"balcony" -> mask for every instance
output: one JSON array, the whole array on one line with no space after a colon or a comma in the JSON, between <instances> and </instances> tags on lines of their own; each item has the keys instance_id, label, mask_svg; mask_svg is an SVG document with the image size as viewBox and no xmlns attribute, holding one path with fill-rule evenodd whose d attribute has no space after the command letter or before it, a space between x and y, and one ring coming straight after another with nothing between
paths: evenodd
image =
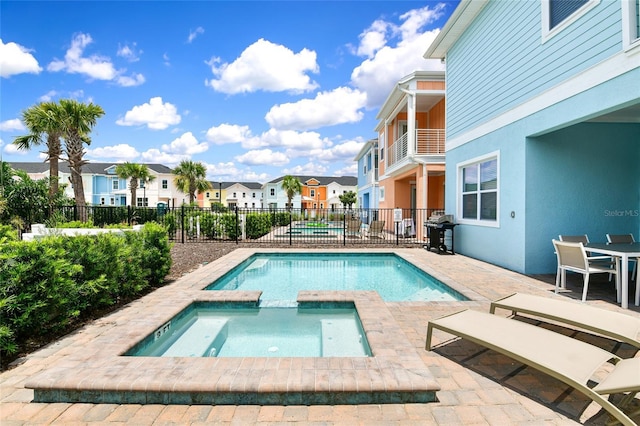
<instances>
[{"instance_id":1,"label":"balcony","mask_svg":"<svg viewBox=\"0 0 640 426\"><path fill-rule=\"evenodd\" d=\"M413 156L444 156L445 152L445 129L416 129L415 134L414 143L412 151ZM387 161L387 168L390 169L397 165L404 163L409 156L409 134L405 133L399 138L389 147Z\"/></svg>"},{"instance_id":2,"label":"balcony","mask_svg":"<svg viewBox=\"0 0 640 426\"><path fill-rule=\"evenodd\" d=\"M369 170L366 174L366 183L368 184L372 184L378 182L378 169L377 167L373 170Z\"/></svg>"}]
</instances>

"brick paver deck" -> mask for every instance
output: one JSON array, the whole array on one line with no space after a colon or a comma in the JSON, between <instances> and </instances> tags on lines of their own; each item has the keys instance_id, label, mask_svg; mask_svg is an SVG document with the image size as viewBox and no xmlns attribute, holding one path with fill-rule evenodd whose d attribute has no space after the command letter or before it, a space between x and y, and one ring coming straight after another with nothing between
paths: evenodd
<instances>
[{"instance_id":1,"label":"brick paver deck","mask_svg":"<svg viewBox=\"0 0 640 426\"><path fill-rule=\"evenodd\" d=\"M359 309L372 328L388 327L388 347L385 356L400 358L396 362L399 372L407 370L424 374L424 382L418 386L438 386L437 402L392 404L308 405L224 405L80 403L57 402L47 403L34 402L34 391L25 387L45 378L77 388L111 386L114 380L124 389L134 388L143 382L146 388L166 386L170 382L178 386L186 386L181 378L203 386L202 370L185 368L180 360L174 361L174 369L164 373L142 361L124 361L116 355L126 345L144 335L168 315L190 300L207 284L253 252L268 250L240 249L228 255L40 350L28 356L24 362L0 375L0 421L1 425L114 423L143 424L262 424L281 423L330 424L474 424L606 424L607 417L596 404L558 381L499 354L441 332L434 332L434 350L428 353L424 348L427 321L432 318L467 308L489 311L489 301L516 292L577 299L580 291L579 276L569 280L568 290L561 295L553 294L553 276L528 277L459 255L442 256L419 249L391 249L473 300L466 302L382 302L376 297L361 299ZM597 278L591 282L588 303L605 309L622 310L615 303L613 285ZM543 325L598 345L623 357L637 356L630 346L551 325ZM391 369L380 380L388 386L393 383L405 386L405 374L393 374ZM286 364L287 376L273 372L274 381L266 380L262 386L273 386L291 375L293 361ZM219 374L216 362L231 363L235 361L198 359L196 363L206 364L212 374ZM338 381L343 389L358 383L350 373ZM328 383L313 383L321 387L335 383L338 376L325 375L329 368L317 377L329 377ZM385 338L377 340L372 349L384 352ZM627 314L640 316L640 310L631 303ZM236 373L238 369L225 364L225 370ZM375 310L377 303L380 313L376 320ZM118 330L127 330L125 335L114 333ZM375 308L367 313L368 302ZM205 297L225 297L222 293ZM370 387L374 376L367 376ZM145 311L147 316L133 315ZM219 385L225 383L221 374ZM427 367L425 372L419 361ZM332 297L349 297L343 294Z\"/></svg>"}]
</instances>

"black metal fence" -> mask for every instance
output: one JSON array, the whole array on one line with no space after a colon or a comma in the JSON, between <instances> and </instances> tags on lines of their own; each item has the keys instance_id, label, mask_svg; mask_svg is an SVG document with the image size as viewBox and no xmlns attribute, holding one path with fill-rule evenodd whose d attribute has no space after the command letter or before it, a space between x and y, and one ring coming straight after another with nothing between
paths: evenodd
<instances>
[{"instance_id":1,"label":"black metal fence","mask_svg":"<svg viewBox=\"0 0 640 426\"><path fill-rule=\"evenodd\" d=\"M424 224L435 211L441 212L441 209L288 209L204 208L184 206L172 208L165 208L118 206L88 206L82 212L75 206L56 208L45 222L48 227L63 226L65 222L84 220L92 222L94 226L103 227L121 224L133 225L153 221L163 224L167 229L171 240L177 243L201 242L264 243L280 245L349 244L376 244L385 245L424 244L427 238Z\"/></svg>"}]
</instances>

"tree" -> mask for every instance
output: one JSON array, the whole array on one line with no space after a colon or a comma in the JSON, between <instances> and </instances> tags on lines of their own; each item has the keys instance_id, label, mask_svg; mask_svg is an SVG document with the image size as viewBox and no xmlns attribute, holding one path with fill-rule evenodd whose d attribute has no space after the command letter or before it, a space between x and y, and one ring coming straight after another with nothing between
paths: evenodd
<instances>
[{"instance_id":1,"label":"tree","mask_svg":"<svg viewBox=\"0 0 640 426\"><path fill-rule=\"evenodd\" d=\"M338 197L343 205L344 205L349 209L351 209L351 206L356 203L357 196L355 192L351 191L348 191Z\"/></svg>"},{"instance_id":2,"label":"tree","mask_svg":"<svg viewBox=\"0 0 640 426\"><path fill-rule=\"evenodd\" d=\"M82 168L87 162L84 158L84 144L90 145L90 139L88 135L97 123L97 119L104 115L104 110L99 106L92 103L86 104L70 99L63 99L59 101L59 122L62 135L65 140L65 149L71 173L71 181L73 188L76 205L79 209L80 218L86 219L84 188L82 178Z\"/></svg>"},{"instance_id":3,"label":"tree","mask_svg":"<svg viewBox=\"0 0 640 426\"><path fill-rule=\"evenodd\" d=\"M150 170L146 164L138 164L126 162L117 166L116 167L115 171L119 178L129 179L129 186L131 194L131 206L136 206L136 192L139 185L139 181L146 183L154 180L155 176L151 174ZM143 204L144 206L144 199Z\"/></svg>"},{"instance_id":4,"label":"tree","mask_svg":"<svg viewBox=\"0 0 640 426\"><path fill-rule=\"evenodd\" d=\"M59 108L57 104L53 102L42 102L27 109L22 112L22 120L29 131L28 135L20 136L16 137L13 142L19 149L27 151L37 145L41 145L43 140L43 135L47 134L46 145L46 149L44 152L48 157L44 160L49 162L49 195L52 200L58 192L58 184L59 160L62 154L62 148L60 139L62 135L59 116Z\"/></svg>"},{"instance_id":5,"label":"tree","mask_svg":"<svg viewBox=\"0 0 640 426\"><path fill-rule=\"evenodd\" d=\"M292 200L296 194L300 194L302 191L302 184L298 178L290 175L286 175L283 179L282 184L282 188L285 192L288 200L287 205L288 210L291 211L292 207Z\"/></svg>"},{"instance_id":6,"label":"tree","mask_svg":"<svg viewBox=\"0 0 640 426\"><path fill-rule=\"evenodd\" d=\"M179 164L173 171L173 174L176 175L174 182L178 189L185 193L189 194L189 202L193 203L195 199L195 195L197 191L203 192L209 189L213 189L211 183L206 178L206 168L202 163L189 160L182 160Z\"/></svg>"}]
</instances>

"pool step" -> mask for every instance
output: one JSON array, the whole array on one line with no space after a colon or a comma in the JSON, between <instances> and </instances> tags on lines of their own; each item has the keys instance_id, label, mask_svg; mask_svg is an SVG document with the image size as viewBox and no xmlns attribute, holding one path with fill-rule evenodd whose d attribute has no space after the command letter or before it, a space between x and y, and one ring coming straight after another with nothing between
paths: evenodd
<instances>
[{"instance_id":1,"label":"pool step","mask_svg":"<svg viewBox=\"0 0 640 426\"><path fill-rule=\"evenodd\" d=\"M210 356L205 353L214 340L219 334L226 327L228 320L221 318L200 318L195 322L183 333L181 337L171 344L165 352L163 356L168 357L193 357Z\"/></svg>"},{"instance_id":2,"label":"pool step","mask_svg":"<svg viewBox=\"0 0 640 426\"><path fill-rule=\"evenodd\" d=\"M249 265L245 268L245 271L249 271L262 268L263 266L267 264L269 259L257 259L254 261Z\"/></svg>"},{"instance_id":3,"label":"pool step","mask_svg":"<svg viewBox=\"0 0 640 426\"><path fill-rule=\"evenodd\" d=\"M322 336L322 357L338 356L342 357L367 356L362 341L364 338L360 329L356 324L353 319L327 319L321 320Z\"/></svg>"}]
</instances>

